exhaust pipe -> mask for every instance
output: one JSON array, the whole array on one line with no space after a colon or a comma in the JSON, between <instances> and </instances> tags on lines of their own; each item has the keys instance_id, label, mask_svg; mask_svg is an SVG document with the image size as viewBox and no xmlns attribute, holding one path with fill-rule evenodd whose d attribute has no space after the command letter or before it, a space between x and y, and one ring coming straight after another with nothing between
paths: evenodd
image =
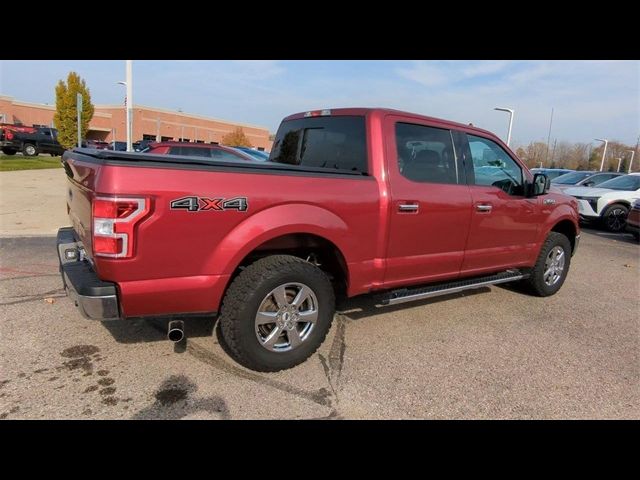
<instances>
[{"instance_id":1,"label":"exhaust pipe","mask_svg":"<svg viewBox=\"0 0 640 480\"><path fill-rule=\"evenodd\" d=\"M175 343L179 342L184 339L184 322L181 320L174 320L169 322L168 329L167 338L171 341Z\"/></svg>"}]
</instances>

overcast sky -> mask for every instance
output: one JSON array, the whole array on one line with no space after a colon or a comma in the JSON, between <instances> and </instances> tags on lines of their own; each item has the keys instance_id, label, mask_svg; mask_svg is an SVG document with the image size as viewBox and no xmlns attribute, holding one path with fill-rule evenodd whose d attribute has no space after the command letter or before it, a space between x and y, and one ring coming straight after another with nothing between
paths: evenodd
<instances>
[{"instance_id":1,"label":"overcast sky","mask_svg":"<svg viewBox=\"0 0 640 480\"><path fill-rule=\"evenodd\" d=\"M634 145L640 133L640 62L636 61L265 61L189 61L134 61L134 103L266 126L274 133L282 117L295 112L324 108L354 106L376 106L400 109L476 125L491 130L505 139L508 125L508 114L492 110L497 106L515 109L512 143L522 144L547 138L551 108L554 107L552 139L589 143L594 137L616 139ZM123 103L125 87L115 84L125 77L125 61L47 61L0 61L0 94L12 96L19 100L55 104L54 84L71 70L78 72L88 83L94 104Z\"/></svg>"}]
</instances>

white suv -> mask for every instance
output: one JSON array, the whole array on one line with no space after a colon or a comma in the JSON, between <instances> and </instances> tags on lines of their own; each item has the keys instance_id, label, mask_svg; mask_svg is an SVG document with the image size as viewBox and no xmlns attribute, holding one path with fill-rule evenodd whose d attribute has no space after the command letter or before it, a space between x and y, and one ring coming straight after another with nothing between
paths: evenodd
<instances>
[{"instance_id":1,"label":"white suv","mask_svg":"<svg viewBox=\"0 0 640 480\"><path fill-rule=\"evenodd\" d=\"M614 232L621 232L625 230L628 213L634 200L640 198L640 172L614 178L602 183L597 187L583 187L569 188L563 192L574 197L578 200L579 213L582 220L593 221L601 221L608 230Z\"/></svg>"}]
</instances>

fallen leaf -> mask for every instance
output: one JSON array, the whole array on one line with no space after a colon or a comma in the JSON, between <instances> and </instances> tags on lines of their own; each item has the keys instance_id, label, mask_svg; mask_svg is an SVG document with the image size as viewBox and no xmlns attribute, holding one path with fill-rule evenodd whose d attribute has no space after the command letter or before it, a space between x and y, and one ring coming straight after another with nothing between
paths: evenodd
<instances>
[{"instance_id":1,"label":"fallen leaf","mask_svg":"<svg viewBox=\"0 0 640 480\"><path fill-rule=\"evenodd\" d=\"M624 264L624 267L632 267L632 265L630 264Z\"/></svg>"},{"instance_id":2,"label":"fallen leaf","mask_svg":"<svg viewBox=\"0 0 640 480\"><path fill-rule=\"evenodd\" d=\"M44 301L49 304L51 304L55 303L55 300L56 299L48 297L50 298L45 298Z\"/></svg>"}]
</instances>

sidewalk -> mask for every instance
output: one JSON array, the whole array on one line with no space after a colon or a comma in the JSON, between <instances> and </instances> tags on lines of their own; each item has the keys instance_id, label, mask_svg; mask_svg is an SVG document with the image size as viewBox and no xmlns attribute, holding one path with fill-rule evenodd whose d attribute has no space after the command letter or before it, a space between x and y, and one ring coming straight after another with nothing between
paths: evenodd
<instances>
[{"instance_id":1,"label":"sidewalk","mask_svg":"<svg viewBox=\"0 0 640 480\"><path fill-rule=\"evenodd\" d=\"M43 170L31 170L0 172L0 237L55 235L59 227L69 225L69 221L66 211L66 177L64 169L45 169Z\"/></svg>"}]
</instances>

